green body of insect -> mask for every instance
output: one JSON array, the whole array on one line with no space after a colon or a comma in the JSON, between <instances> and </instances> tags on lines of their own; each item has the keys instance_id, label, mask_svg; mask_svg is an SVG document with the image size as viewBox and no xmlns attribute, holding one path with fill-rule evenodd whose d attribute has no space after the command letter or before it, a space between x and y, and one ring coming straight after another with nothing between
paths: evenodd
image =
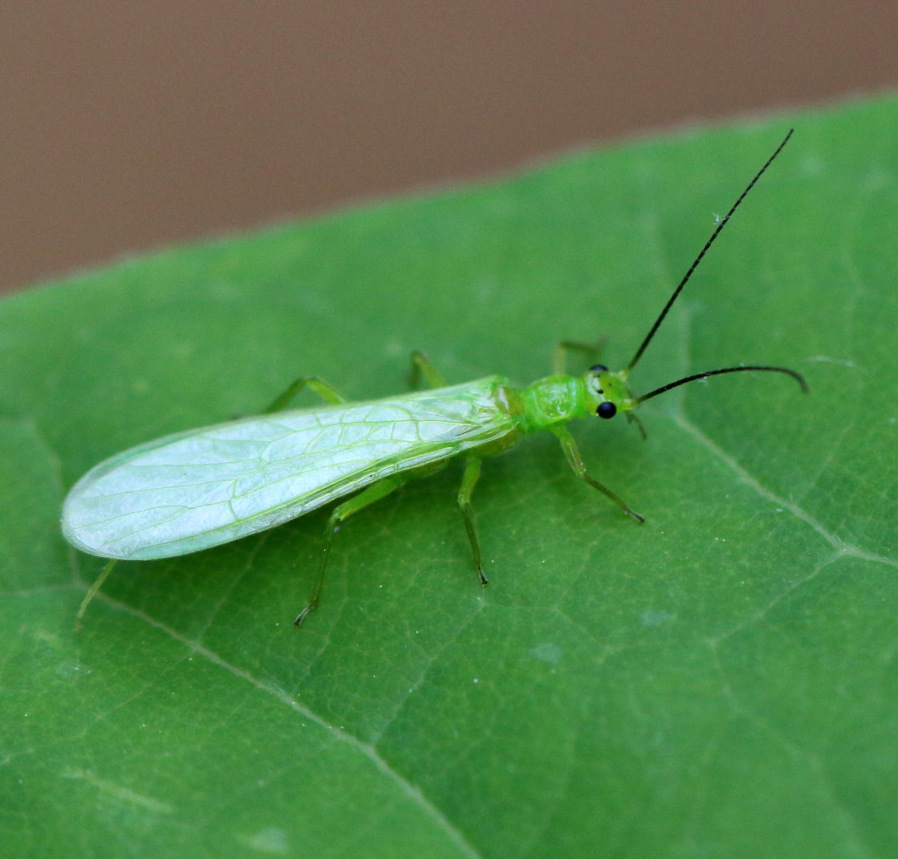
<instances>
[{"instance_id":1,"label":"green body of insect","mask_svg":"<svg viewBox=\"0 0 898 859\"><path fill-rule=\"evenodd\" d=\"M340 522L414 478L435 472L457 455L466 459L458 500L481 582L486 583L469 503L485 457L506 451L523 434L547 429L557 437L574 472L637 521L644 521L615 493L591 477L565 424L571 420L593 415L606 419L629 413L641 402L693 380L732 372L769 371L790 375L805 389L803 377L788 368L759 365L730 367L694 374L636 398L630 391L626 380L687 281L734 211L788 140L787 136L722 220L674 292L628 366L617 372L597 364L580 377L563 373L565 351L573 344L561 344L556 353L556 373L519 390L497 375L448 388L422 353L413 355L413 376L424 375L433 389L375 401L350 403L317 376L299 379L264 415L170 436L119 454L93 468L70 491L63 508L63 533L70 542L82 551L112 559L139 560L177 556L217 545L275 526L342 497L352 496L335 507L326 524L319 575L309 603L296 620L297 625L318 602L333 534ZM313 389L330 403L318 409L284 409L304 386ZM111 561L84 599L78 619L112 568Z\"/></svg>"}]
</instances>

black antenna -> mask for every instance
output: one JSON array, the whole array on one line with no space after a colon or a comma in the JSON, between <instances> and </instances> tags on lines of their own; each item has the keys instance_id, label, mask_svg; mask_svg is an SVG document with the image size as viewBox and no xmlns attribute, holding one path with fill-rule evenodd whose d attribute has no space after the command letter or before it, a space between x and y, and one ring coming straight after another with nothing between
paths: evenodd
<instances>
[{"instance_id":1,"label":"black antenna","mask_svg":"<svg viewBox=\"0 0 898 859\"><path fill-rule=\"evenodd\" d=\"M650 330L624 371L622 376L626 377L637 363L676 300L706 254L744 199L783 149L795 130L791 129L773 153L767 160L718 224L708 240L695 259L669 299ZM754 369L771 369L792 374L804 385L803 379L790 371L784 371L780 368L755 367L757 368L739 367L702 374L679 381L639 399L640 402L667 389L697 378L702 378L718 373Z\"/></svg>"},{"instance_id":2,"label":"black antenna","mask_svg":"<svg viewBox=\"0 0 898 859\"><path fill-rule=\"evenodd\" d=\"M799 384L804 393L808 393L808 387L804 378L798 373L788 368L765 365L742 365L738 366L697 373L667 384L636 399L636 403L639 404L658 395L687 383L717 375L730 373L752 371L767 371L783 373L795 379Z\"/></svg>"}]
</instances>

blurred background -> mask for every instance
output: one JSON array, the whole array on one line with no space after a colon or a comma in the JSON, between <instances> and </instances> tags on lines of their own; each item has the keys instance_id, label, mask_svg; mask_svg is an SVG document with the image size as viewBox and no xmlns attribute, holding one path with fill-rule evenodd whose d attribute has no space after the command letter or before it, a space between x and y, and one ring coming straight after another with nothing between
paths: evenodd
<instances>
[{"instance_id":1,"label":"blurred background","mask_svg":"<svg viewBox=\"0 0 898 859\"><path fill-rule=\"evenodd\" d=\"M792 106L822 104L898 83L898 4L857 0L758 0L752 3L604 0L573 2L354 0L219 2L54 2L31 0L0 6L0 289L11 289L120 256L305 215L380 196L497 175L572 148L658 129Z\"/></svg>"}]
</instances>

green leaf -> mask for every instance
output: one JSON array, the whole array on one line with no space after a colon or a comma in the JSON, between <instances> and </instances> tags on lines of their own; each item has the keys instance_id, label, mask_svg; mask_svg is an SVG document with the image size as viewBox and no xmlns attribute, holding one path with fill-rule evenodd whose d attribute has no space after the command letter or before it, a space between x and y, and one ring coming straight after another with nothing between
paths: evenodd
<instances>
[{"instance_id":1,"label":"green leaf","mask_svg":"<svg viewBox=\"0 0 898 859\"><path fill-rule=\"evenodd\" d=\"M898 562L898 384L893 355L898 304L898 99L878 101L585 152L496 184L369 206L325 219L129 260L9 299L0 306L0 501L2 833L7 855L224 856L882 856L898 852ZM796 137L727 227L631 377L638 392L692 372L745 362L787 365L808 376L808 397L784 376L744 374L688 385L641 408L648 441L623 421L585 422L574 431L592 473L648 518L640 528L572 474L552 436L528 438L508 455L487 461L474 501L490 587L480 589L455 501L459 467L412 485L345 523L335 539L323 603L300 631L290 624L313 582L326 510L231 545L168 562L119 564L76 635L74 612L103 563L66 547L57 527L61 500L82 472L108 455L153 437L258 411L299 375L318 373L356 399L401 392L411 349L424 349L451 383L500 372L524 384L545 373L554 342L609 336L604 361L624 365L721 214L793 123Z\"/></svg>"}]
</instances>

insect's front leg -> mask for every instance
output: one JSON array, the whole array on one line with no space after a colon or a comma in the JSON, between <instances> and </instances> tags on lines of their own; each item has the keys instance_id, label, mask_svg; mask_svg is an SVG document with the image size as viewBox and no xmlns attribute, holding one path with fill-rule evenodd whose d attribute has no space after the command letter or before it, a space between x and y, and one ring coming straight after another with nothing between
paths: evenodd
<instances>
[{"instance_id":1,"label":"insect's front leg","mask_svg":"<svg viewBox=\"0 0 898 859\"><path fill-rule=\"evenodd\" d=\"M590 476L587 472L585 464L573 438L567 428L562 424L551 427L552 431L560 441L562 448L571 467L578 476L591 486L604 494L614 502L628 515L641 524L645 521L643 516L632 510L620 496Z\"/></svg>"},{"instance_id":2,"label":"insect's front leg","mask_svg":"<svg viewBox=\"0 0 898 859\"><path fill-rule=\"evenodd\" d=\"M607 341L607 337L601 337L596 343L588 344L572 341L561 341L556 344L553 352L552 365L552 375L563 375L567 373L567 357L570 352L577 352L586 356L588 364L593 364L597 362Z\"/></svg>"},{"instance_id":3,"label":"insect's front leg","mask_svg":"<svg viewBox=\"0 0 898 859\"><path fill-rule=\"evenodd\" d=\"M350 400L327 382L316 375L299 377L264 410L263 414L269 414L284 410L291 402L304 388L308 387L329 403L334 404L346 403Z\"/></svg>"}]
</instances>

